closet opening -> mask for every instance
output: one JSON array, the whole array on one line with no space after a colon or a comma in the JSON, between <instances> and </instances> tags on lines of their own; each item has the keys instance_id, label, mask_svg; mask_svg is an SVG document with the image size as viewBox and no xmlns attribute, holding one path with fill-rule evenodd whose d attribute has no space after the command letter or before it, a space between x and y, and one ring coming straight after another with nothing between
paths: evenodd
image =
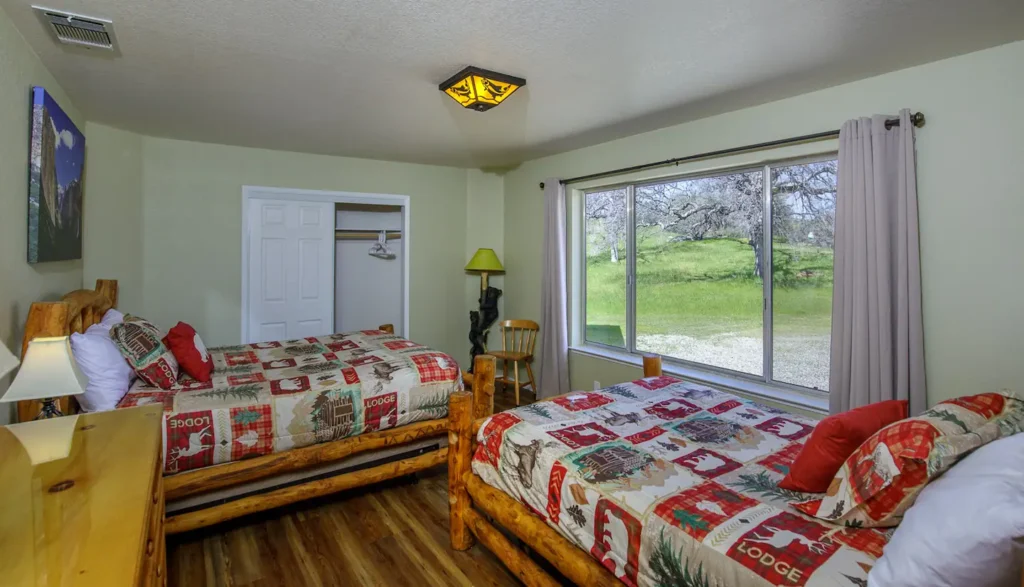
<instances>
[{"instance_id":1,"label":"closet opening","mask_svg":"<svg viewBox=\"0 0 1024 587\"><path fill-rule=\"evenodd\" d=\"M336 203L335 211L335 332L344 332L376 328L380 324L403 324L404 261L403 240L403 207L395 205Z\"/></svg>"},{"instance_id":2,"label":"closet opening","mask_svg":"<svg viewBox=\"0 0 1024 587\"><path fill-rule=\"evenodd\" d=\"M397 336L409 337L409 291L410 211L409 196L242 186L242 266L241 341L248 343L302 338L356 330L376 329L379 324L394 324Z\"/></svg>"}]
</instances>

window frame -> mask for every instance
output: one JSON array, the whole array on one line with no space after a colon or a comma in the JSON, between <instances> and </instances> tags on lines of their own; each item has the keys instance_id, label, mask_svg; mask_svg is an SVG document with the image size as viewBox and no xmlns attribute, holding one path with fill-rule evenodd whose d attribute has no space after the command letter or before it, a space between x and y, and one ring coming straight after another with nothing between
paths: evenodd
<instances>
[{"instance_id":1,"label":"window frame","mask_svg":"<svg viewBox=\"0 0 1024 587\"><path fill-rule=\"evenodd\" d=\"M830 392L777 380L773 377L774 345L773 319L774 315L773 294L774 289L771 172L774 168L836 160L839 152L835 149L827 149L809 154L774 158L719 167L707 167L679 174L615 181L574 190L571 222L579 227L570 237L573 271L574 308L578 308L578 319L573 320L572 349L587 354L633 364L646 354L659 356L668 371L700 379L719 384L724 381L728 387L803 407L818 409L827 404ZM673 182L753 172L762 172L763 238L762 275L772 277L762 279L762 372L760 376L713 365L637 350L636 345L636 229L635 204L636 188ZM624 348L586 340L586 322L587 242L585 200L588 195L625 188L626 194L626 234L625 238L626 274L626 339Z\"/></svg>"}]
</instances>

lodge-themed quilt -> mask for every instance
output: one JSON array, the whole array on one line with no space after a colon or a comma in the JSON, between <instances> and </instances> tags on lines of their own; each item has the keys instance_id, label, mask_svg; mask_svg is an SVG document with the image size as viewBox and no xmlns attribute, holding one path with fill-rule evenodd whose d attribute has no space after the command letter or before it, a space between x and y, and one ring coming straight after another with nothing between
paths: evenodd
<instances>
[{"instance_id":1,"label":"lodge-themed quilt","mask_svg":"<svg viewBox=\"0 0 1024 587\"><path fill-rule=\"evenodd\" d=\"M163 432L165 473L169 474L286 450L447 416L449 394L462 388L461 371L452 357L377 329L294 340L267 342L208 349L214 365L211 381L203 383L184 376L172 390L163 390L137 381L117 407L162 403L164 407Z\"/></svg>"},{"instance_id":2,"label":"lodge-themed quilt","mask_svg":"<svg viewBox=\"0 0 1024 587\"><path fill-rule=\"evenodd\" d=\"M789 505L822 496L789 491L778 487L816 422L717 390L667 377L644 379L591 392L571 394L493 415L480 429L472 470L486 482L513 497L631 586L671 585L749 587L784 586L862 586L893 530L848 527L815 520Z\"/></svg>"}]
</instances>

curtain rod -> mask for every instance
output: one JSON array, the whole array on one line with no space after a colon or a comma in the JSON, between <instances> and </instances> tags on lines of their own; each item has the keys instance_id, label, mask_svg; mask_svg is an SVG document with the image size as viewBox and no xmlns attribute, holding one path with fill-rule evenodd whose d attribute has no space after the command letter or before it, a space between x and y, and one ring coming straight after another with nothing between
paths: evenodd
<instances>
[{"instance_id":1,"label":"curtain rod","mask_svg":"<svg viewBox=\"0 0 1024 587\"><path fill-rule=\"evenodd\" d=\"M828 131L725 149L643 164L559 180L562 185L628 173L699 160L731 155L795 144L811 142L839 137L840 129ZM923 127L925 123L925 117L923 113L917 112L911 115L910 119L915 127ZM901 121L897 118L886 120L885 125L886 129L890 129L894 126L899 126ZM541 181L540 188L544 188L545 184Z\"/></svg>"}]
</instances>

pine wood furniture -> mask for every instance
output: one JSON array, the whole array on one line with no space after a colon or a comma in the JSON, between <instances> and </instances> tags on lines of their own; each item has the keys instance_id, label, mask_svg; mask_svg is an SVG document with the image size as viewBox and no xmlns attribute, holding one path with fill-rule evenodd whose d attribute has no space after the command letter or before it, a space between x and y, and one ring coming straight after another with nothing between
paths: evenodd
<instances>
[{"instance_id":1,"label":"pine wood furniture","mask_svg":"<svg viewBox=\"0 0 1024 587\"><path fill-rule=\"evenodd\" d=\"M430 438L443 438L448 428L448 418L439 418L292 450L193 470L164 477L165 498L169 502L259 480L271 479L281 474L299 472L379 449L394 448ZM164 523L167 534L189 531L288 504L415 473L446 462L448 447L442 446L435 450L359 470L322 478L316 477L243 495L225 502L218 500L207 507L169 515ZM80 332L100 321L105 312L116 305L118 289L117 280L97 280L96 290L78 290L65 295L60 302L37 302L32 304L25 330L24 345L35 336L62 336ZM493 359L490 359L491 368L475 376L473 389L490 390L488 397L493 398L494 374ZM19 418L32 419L38 407L19 405ZM392 325L383 325L380 329L394 332ZM64 405L65 413L71 413L73 406Z\"/></svg>"},{"instance_id":2,"label":"pine wood furniture","mask_svg":"<svg viewBox=\"0 0 1024 587\"><path fill-rule=\"evenodd\" d=\"M451 395L449 413L449 443L448 464L450 539L452 549L459 551L469 550L476 540L497 555L512 574L528 587L556 587L562 584L537 564L529 554L511 542L507 535L511 534L575 584L600 587L622 585L618 578L603 567L587 552L568 541L518 501L486 483L472 471L471 462L477 443L477 433L493 410L493 396L488 398L486 393L459 392ZM661 357L646 355L643 359L643 377L662 376ZM1024 587L1024 569L1022 569L1020 586Z\"/></svg>"},{"instance_id":3,"label":"pine wood furniture","mask_svg":"<svg viewBox=\"0 0 1024 587\"><path fill-rule=\"evenodd\" d=\"M38 337L65 336L75 332L82 333L90 326L99 322L107 311L117 305L118 291L117 281L98 279L95 290L78 290L68 293L59 302L34 302L30 307L25 326L22 344L21 356L24 357L29 341ZM18 421L23 422L34 419L42 407L40 401L24 401L17 404ZM78 411L77 404L71 397L60 397L57 403L64 414L70 414Z\"/></svg>"},{"instance_id":4,"label":"pine wood furniture","mask_svg":"<svg viewBox=\"0 0 1024 587\"><path fill-rule=\"evenodd\" d=\"M450 399L449 416L449 474L450 536L452 548L460 551L469 549L476 540L500 557L510 571L529 587L555 587L560 584L502 533L494 523L503 527L529 547L575 584L591 586L622 585L619 581L587 553L572 544L516 500L488 485L472 472L471 459L476 447L477 432L493 410L493 394L479 393L462 392L453 394ZM661 375L661 362L659 356L644 359L644 378Z\"/></svg>"},{"instance_id":5,"label":"pine wood furniture","mask_svg":"<svg viewBox=\"0 0 1024 587\"><path fill-rule=\"evenodd\" d=\"M530 320L510 320L500 322L500 331L502 342L502 350L487 352L502 363L503 375L495 381L504 385L514 385L516 405L520 405L520 391L521 387L519 375L521 362L526 367L530 389L537 396L537 391L531 365L540 325ZM510 360L513 364L514 379L509 377L508 369Z\"/></svg>"},{"instance_id":6,"label":"pine wood furniture","mask_svg":"<svg viewBox=\"0 0 1024 587\"><path fill-rule=\"evenodd\" d=\"M162 411L157 405L109 412L77 415L0 427L0 499L5 506L0 510L0 567L3 571L2 584L12 586L60 585L75 586L154 586L166 584L160 420Z\"/></svg>"}]
</instances>

